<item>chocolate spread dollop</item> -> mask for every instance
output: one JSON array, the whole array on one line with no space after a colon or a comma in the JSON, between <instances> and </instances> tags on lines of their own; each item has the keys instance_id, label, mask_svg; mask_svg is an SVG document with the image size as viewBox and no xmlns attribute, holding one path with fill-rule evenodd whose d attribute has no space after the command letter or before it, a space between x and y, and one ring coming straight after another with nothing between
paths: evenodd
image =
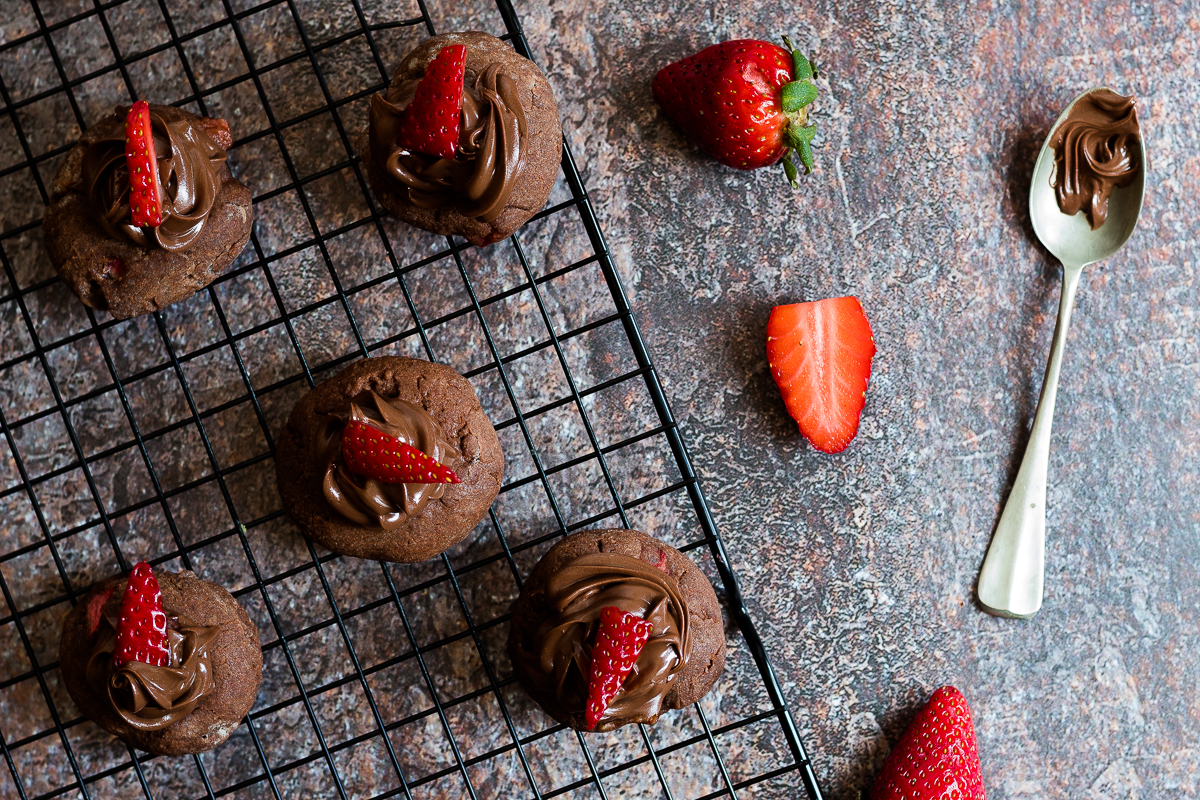
<instances>
[{"instance_id":1,"label":"chocolate spread dollop","mask_svg":"<svg viewBox=\"0 0 1200 800\"><path fill-rule=\"evenodd\" d=\"M1106 221L1109 199L1114 189L1131 185L1140 164L1140 129L1137 117L1135 96L1124 97L1105 88L1087 94L1076 101L1067 117L1057 128L1053 141L1055 152L1055 172L1051 179L1061 211L1069 216L1084 210L1093 231Z\"/></svg>"},{"instance_id":2,"label":"chocolate spread dollop","mask_svg":"<svg viewBox=\"0 0 1200 800\"><path fill-rule=\"evenodd\" d=\"M530 642L520 644L517 655L528 675L537 683L553 688L559 704L566 710L583 710L587 704L592 648L602 608L612 606L646 619L653 627L650 638L639 655L634 668L596 726L602 731L625 723L656 718L678 672L688 663L691 647L687 605L674 578L654 566L632 556L610 553L584 554L568 563L548 579L545 592L549 615Z\"/></svg>"},{"instance_id":3,"label":"chocolate spread dollop","mask_svg":"<svg viewBox=\"0 0 1200 800\"><path fill-rule=\"evenodd\" d=\"M418 513L431 501L443 497L446 483L386 483L351 472L344 467L341 454L341 437L345 425L352 420L366 423L420 450L438 462L453 469L463 460L461 454L447 438L439 423L422 407L401 399L385 399L369 389L355 397L344 410L328 414L317 430L314 453L323 470L322 490L329 505L345 519L357 525L392 530L402 525L409 517Z\"/></svg>"},{"instance_id":4,"label":"chocolate spread dollop","mask_svg":"<svg viewBox=\"0 0 1200 800\"><path fill-rule=\"evenodd\" d=\"M227 152L180 110L170 106L149 105L158 169L159 194L162 201L163 223L157 227L139 227L132 224L129 203L129 182L125 156L125 123L129 107L118 107L114 115L97 124L98 139L88 146L83 155L82 172L85 194L103 229L113 238L125 238L144 247L157 246L170 251L183 251L192 245L202 229L220 191Z\"/></svg>"},{"instance_id":5,"label":"chocolate spread dollop","mask_svg":"<svg viewBox=\"0 0 1200 800\"><path fill-rule=\"evenodd\" d=\"M116 648L116 617L108 613L102 614L96 637L96 641L86 667L86 678L89 685L108 700L112 707L128 725L138 730L151 731L169 727L188 716L203 697L213 690L210 648L219 631L218 627L196 625L185 617L167 610L170 665L159 666L133 661L114 668L113 655ZM106 605L106 612L120 612L111 602Z\"/></svg>"},{"instance_id":6,"label":"chocolate spread dollop","mask_svg":"<svg viewBox=\"0 0 1200 800\"><path fill-rule=\"evenodd\" d=\"M401 114L413 99L419 79L403 81L372 97L370 109L370 138L372 155L390 178L407 189L410 204L424 208L439 208L453 204L463 216L490 223L502 212L525 165L524 141L527 135L525 117L516 82L492 63L481 74L468 69L464 81L458 149L455 159L445 159L409 151L396 143Z\"/></svg>"}]
</instances>

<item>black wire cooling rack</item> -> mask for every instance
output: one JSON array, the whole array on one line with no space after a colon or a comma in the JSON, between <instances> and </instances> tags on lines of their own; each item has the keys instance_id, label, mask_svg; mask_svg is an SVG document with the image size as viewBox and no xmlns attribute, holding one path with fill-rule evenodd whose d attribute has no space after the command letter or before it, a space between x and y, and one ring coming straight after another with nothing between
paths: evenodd
<instances>
[{"instance_id":1,"label":"black wire cooling rack","mask_svg":"<svg viewBox=\"0 0 1200 800\"><path fill-rule=\"evenodd\" d=\"M482 250L420 232L383 216L371 200L354 147L370 95L385 86L390 60L436 29L423 0L407 12L360 2L177 3L166 0L5 0L0 36L0 263L0 585L7 607L0 630L0 797L288 798L293 797L773 797L820 796L815 777L741 594L568 148L549 205L510 240ZM397 352L447 362L471 378L501 437L508 461L502 494L473 537L436 560L420 565L388 565L343 558L315 548L292 529L273 489L273 434L303 391L358 357ZM729 666L711 695L653 725L587 737L554 724L517 688L504 648L509 608L532 564L565 532L598 525L641 527L687 551L718 585L728 614ZM55 167L86 125L133 96L228 118L236 139L231 162L255 193L256 229L244 254L213 287L156 315L120 322L82 307L53 274L41 246L40 214ZM82 718L62 688L56 660L59 618L95 583L143 558L165 568L189 569L231 588L260 627L265 677L257 705L228 742L210 753L175 760L138 754ZM511 4L453 4L438 27L497 31L525 56L531 55Z\"/></svg>"}]
</instances>

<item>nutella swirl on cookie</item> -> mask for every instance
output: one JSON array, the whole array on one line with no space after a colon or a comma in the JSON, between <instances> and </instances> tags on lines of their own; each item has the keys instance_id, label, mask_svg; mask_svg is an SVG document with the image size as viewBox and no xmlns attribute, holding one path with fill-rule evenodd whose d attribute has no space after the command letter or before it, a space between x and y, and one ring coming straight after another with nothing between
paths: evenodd
<instances>
[{"instance_id":1,"label":"nutella swirl on cookie","mask_svg":"<svg viewBox=\"0 0 1200 800\"><path fill-rule=\"evenodd\" d=\"M201 233L221 189L227 154L203 128L193 123L190 116L171 106L150 105L150 113L158 170L159 197L162 203L163 223L157 227L139 227L132 223L129 202L130 189L123 120L128 108L118 108L115 115L99 123L99 137L83 152L82 171L84 193L105 232L115 238L124 238L144 247L155 246L173 252L186 251Z\"/></svg>"},{"instance_id":2,"label":"nutella swirl on cookie","mask_svg":"<svg viewBox=\"0 0 1200 800\"><path fill-rule=\"evenodd\" d=\"M653 627L649 640L637 658L636 665L601 718L600 731L629 722L656 718L677 674L687 665L692 649L687 604L673 576L640 559L625 555L600 552L575 558L550 577L545 587L545 601L550 613L529 642L522 643L515 654L533 681L552 690L562 707L582 709L587 704L592 644L602 608L610 605L648 620Z\"/></svg>"},{"instance_id":3,"label":"nutella swirl on cookie","mask_svg":"<svg viewBox=\"0 0 1200 800\"><path fill-rule=\"evenodd\" d=\"M431 501L443 497L447 483L387 483L352 472L344 465L341 453L341 436L343 428L352 420L366 423L399 440L420 450L441 464L452 467L463 461L460 452L447 438L439 423L421 407L401 399L386 399L369 390L358 395L342 410L328 414L317 432L313 453L321 467L323 493L328 504L343 518L357 525L392 530L404 524L409 517L418 513Z\"/></svg>"},{"instance_id":4,"label":"nutella swirl on cookie","mask_svg":"<svg viewBox=\"0 0 1200 800\"><path fill-rule=\"evenodd\" d=\"M467 69L464 81L457 155L452 160L409 151L396 143L400 118L416 92L420 79L403 81L372 97L370 112L371 150L390 179L407 189L409 203L422 208L439 208L453 204L463 216L490 223L503 211L525 165L523 142L527 136L526 120L515 81L494 63L479 73Z\"/></svg>"},{"instance_id":5,"label":"nutella swirl on cookie","mask_svg":"<svg viewBox=\"0 0 1200 800\"><path fill-rule=\"evenodd\" d=\"M114 669L114 652L117 646L116 617L107 615L102 616L95 644L86 665L86 678L92 688L108 701L124 722L136 730L147 731L163 730L187 717L201 700L214 690L210 648L219 631L217 627L195 625L184 617L168 613L168 647L170 651L170 666L158 666L133 660Z\"/></svg>"},{"instance_id":6,"label":"nutella swirl on cookie","mask_svg":"<svg viewBox=\"0 0 1200 800\"><path fill-rule=\"evenodd\" d=\"M1109 199L1114 189L1130 186L1139 168L1140 128L1136 111L1136 101L1133 96L1125 97L1106 89L1100 89L1081 97L1072 107L1067 117L1056 130L1053 141L1056 169L1051 179L1061 211L1069 217L1084 211L1092 229L1098 229L1106 220Z\"/></svg>"}]
</instances>

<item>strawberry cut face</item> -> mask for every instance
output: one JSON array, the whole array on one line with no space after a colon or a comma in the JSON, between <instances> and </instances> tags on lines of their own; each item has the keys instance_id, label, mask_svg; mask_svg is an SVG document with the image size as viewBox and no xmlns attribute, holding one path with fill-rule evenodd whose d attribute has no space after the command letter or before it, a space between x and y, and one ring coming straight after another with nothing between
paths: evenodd
<instances>
[{"instance_id":1,"label":"strawberry cut face","mask_svg":"<svg viewBox=\"0 0 1200 800\"><path fill-rule=\"evenodd\" d=\"M889 755L869 794L871 800L986 800L975 733L967 701L960 691L953 687L945 686L936 690L908 727Z\"/></svg>"},{"instance_id":2,"label":"strawberry cut face","mask_svg":"<svg viewBox=\"0 0 1200 800\"><path fill-rule=\"evenodd\" d=\"M812 302L778 306L773 310L767 326L767 352L770 369L789 413L797 422L801 432L816 449L829 453L841 452L856 435L876 349L870 325L857 298L843 297Z\"/></svg>"},{"instance_id":3,"label":"strawberry cut face","mask_svg":"<svg viewBox=\"0 0 1200 800\"><path fill-rule=\"evenodd\" d=\"M148 563L140 562L130 573L122 600L117 629L117 645L113 655L116 668L134 660L156 666L167 666L170 662L170 652L167 645L166 616L163 609L158 581Z\"/></svg>"}]
</instances>

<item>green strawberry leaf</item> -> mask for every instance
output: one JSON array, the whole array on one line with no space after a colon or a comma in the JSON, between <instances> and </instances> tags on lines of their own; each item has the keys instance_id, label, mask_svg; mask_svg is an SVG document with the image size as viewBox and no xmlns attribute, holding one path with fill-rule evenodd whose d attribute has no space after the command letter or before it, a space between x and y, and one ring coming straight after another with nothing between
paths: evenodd
<instances>
[{"instance_id":1,"label":"green strawberry leaf","mask_svg":"<svg viewBox=\"0 0 1200 800\"><path fill-rule=\"evenodd\" d=\"M819 93L817 87L807 80L797 80L785 84L782 88L781 104L784 112L790 114L813 102Z\"/></svg>"},{"instance_id":2,"label":"green strawberry leaf","mask_svg":"<svg viewBox=\"0 0 1200 800\"><path fill-rule=\"evenodd\" d=\"M816 125L789 129L789 142L799 155L801 161L805 168L805 174L812 173L814 162L811 147L811 143L816 131Z\"/></svg>"},{"instance_id":3,"label":"green strawberry leaf","mask_svg":"<svg viewBox=\"0 0 1200 800\"><path fill-rule=\"evenodd\" d=\"M799 189L799 183L797 179L798 175L798 171L791 159L790 151L783 156L783 165L786 177L793 189Z\"/></svg>"},{"instance_id":4,"label":"green strawberry leaf","mask_svg":"<svg viewBox=\"0 0 1200 800\"><path fill-rule=\"evenodd\" d=\"M791 54L793 59L794 75L794 80L803 80L815 77L815 69L807 58L794 46L789 37L782 36L785 47Z\"/></svg>"}]
</instances>

